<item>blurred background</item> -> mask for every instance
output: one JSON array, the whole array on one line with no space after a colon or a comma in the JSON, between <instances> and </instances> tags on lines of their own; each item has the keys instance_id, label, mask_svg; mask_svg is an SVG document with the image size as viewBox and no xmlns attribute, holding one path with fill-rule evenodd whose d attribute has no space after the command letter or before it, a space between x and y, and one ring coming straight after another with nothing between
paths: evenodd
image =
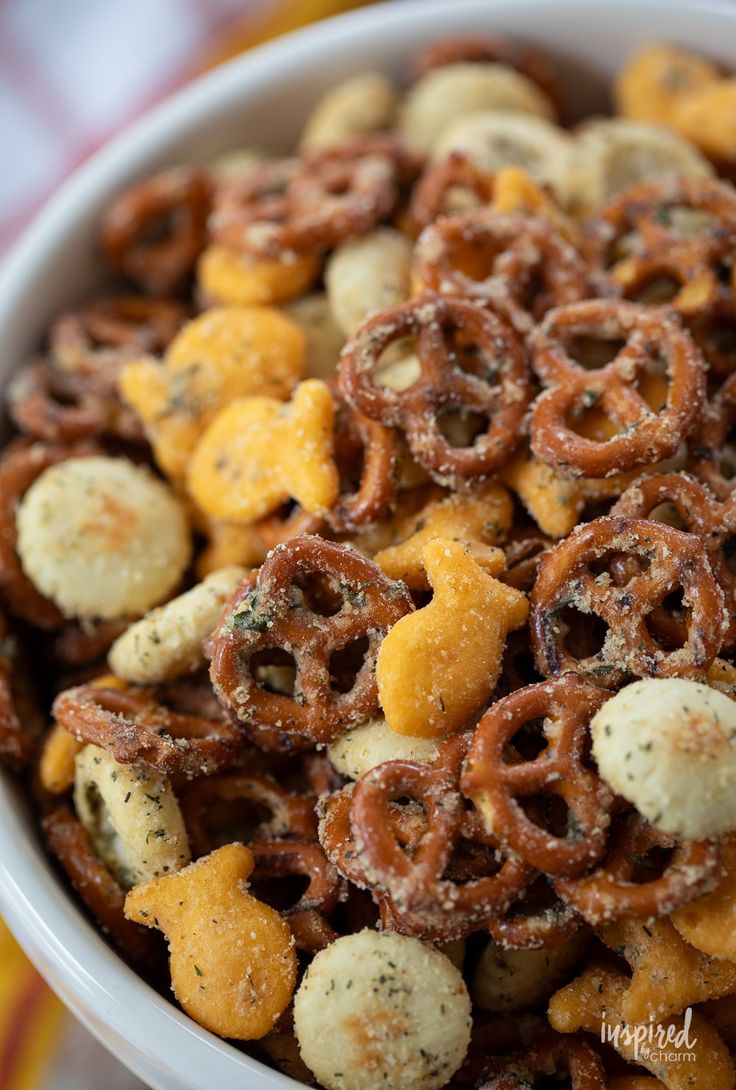
<instances>
[{"instance_id":1,"label":"blurred background","mask_svg":"<svg viewBox=\"0 0 736 1090\"><path fill-rule=\"evenodd\" d=\"M41 206L79 164L147 110L200 73L256 45L306 24L364 5L371 0L63 0L0 0L0 254L0 259ZM142 1084L120 1066L74 1021L24 957L0 920L0 1090L141 1090Z\"/></svg>"}]
</instances>

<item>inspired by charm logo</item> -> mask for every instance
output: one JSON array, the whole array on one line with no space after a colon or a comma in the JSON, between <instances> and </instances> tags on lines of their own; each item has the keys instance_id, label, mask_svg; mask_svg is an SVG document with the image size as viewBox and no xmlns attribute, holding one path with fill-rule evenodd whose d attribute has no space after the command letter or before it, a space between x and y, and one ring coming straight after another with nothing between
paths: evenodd
<instances>
[{"instance_id":1,"label":"inspired by charm logo","mask_svg":"<svg viewBox=\"0 0 736 1090\"><path fill-rule=\"evenodd\" d=\"M626 1050L633 1049L633 1061L648 1060L659 1063L671 1063L694 1062L696 1058L693 1050L697 1042L697 1037L691 1033L692 1009L688 1007L683 1015L683 1023L664 1025L655 1022L634 1024L618 1023L614 1025L607 1021L605 1010L602 1015L601 1028L601 1042L610 1044L616 1049Z\"/></svg>"}]
</instances>

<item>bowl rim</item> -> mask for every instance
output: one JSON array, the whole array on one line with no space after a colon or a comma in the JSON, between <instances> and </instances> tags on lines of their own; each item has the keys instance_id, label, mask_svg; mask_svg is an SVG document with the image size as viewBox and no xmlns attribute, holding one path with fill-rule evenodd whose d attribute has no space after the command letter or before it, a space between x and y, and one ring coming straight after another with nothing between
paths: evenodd
<instances>
[{"instance_id":1,"label":"bowl rim","mask_svg":"<svg viewBox=\"0 0 736 1090\"><path fill-rule=\"evenodd\" d=\"M203 1029L140 978L110 948L63 887L41 849L15 784L2 774L0 786L0 910L22 946L80 1020L130 1069L149 1080L161 1071L172 1085L196 1089L207 1086L263 1085L285 1090L303 1085L274 1070ZM183 138L209 115L265 81L275 63L285 70L298 68L312 50L330 51L380 27L381 36L420 20L430 25L447 19L447 0L395 0L371 5L313 24L250 50L188 84L117 135L74 172L45 205L0 264L0 345L12 326L13 317L54 252L68 224L80 217L80 208L95 204L101 190L130 173L130 164L155 160L158 143ZM514 6L528 15L554 7L568 10L612 7L624 18L627 9L667 14L679 9L705 20L712 15L731 17L736 27L736 7L731 0L514 0ZM495 7L509 6L509 0L455 0L453 10L486 22ZM529 18L530 37L534 39L534 22Z\"/></svg>"}]
</instances>

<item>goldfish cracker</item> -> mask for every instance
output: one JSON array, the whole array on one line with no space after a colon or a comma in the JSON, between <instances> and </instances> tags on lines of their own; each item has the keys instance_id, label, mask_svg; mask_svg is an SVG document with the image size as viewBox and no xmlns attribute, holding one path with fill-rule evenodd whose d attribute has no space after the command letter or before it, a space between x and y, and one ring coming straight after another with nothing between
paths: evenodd
<instances>
[{"instance_id":1,"label":"goldfish cracker","mask_svg":"<svg viewBox=\"0 0 736 1090\"><path fill-rule=\"evenodd\" d=\"M623 971L606 964L591 963L577 978L554 994L549 1003L548 1017L553 1028L560 1033L576 1033L583 1030L600 1040L603 1033L623 1059L635 1062L661 1081L666 1090L692 1090L696 1087L706 1087L710 1090L733 1090L735 1075L733 1062L723 1041L705 1018L697 1012L693 1012L687 1039L687 1048L660 1047L643 1048L640 1043L647 1042L647 1025L639 1027L628 1022L621 1007L628 987L628 979ZM657 1029L685 1038L686 1023L681 1015L657 1021ZM610 1035L617 1025L621 1027L618 1035ZM637 1046L637 1027L640 1035Z\"/></svg>"},{"instance_id":2,"label":"goldfish cracker","mask_svg":"<svg viewBox=\"0 0 736 1090\"><path fill-rule=\"evenodd\" d=\"M111 646L108 658L111 668L117 676L141 684L151 684L170 680L192 672L206 663L202 644L216 626L222 606L247 573L243 567L233 566L214 572L188 591L149 613L129 627Z\"/></svg>"},{"instance_id":3,"label":"goldfish cracker","mask_svg":"<svg viewBox=\"0 0 736 1090\"><path fill-rule=\"evenodd\" d=\"M255 526L216 520L207 520L206 532L208 540L205 547L196 559L195 570L198 578L203 579L214 572L234 565L249 568L259 566L265 558L267 548Z\"/></svg>"},{"instance_id":4,"label":"goldfish cracker","mask_svg":"<svg viewBox=\"0 0 736 1090\"><path fill-rule=\"evenodd\" d=\"M387 722L393 731L418 738L436 738L450 735L468 726L481 713L497 682L507 633L523 625L529 612L526 595L488 575L462 544L438 537L426 543L421 557L434 593L430 604L399 620L384 639L379 652L376 670L380 702ZM497 575L503 568L503 555L499 549L500 561L494 568Z\"/></svg>"},{"instance_id":5,"label":"goldfish cracker","mask_svg":"<svg viewBox=\"0 0 736 1090\"><path fill-rule=\"evenodd\" d=\"M169 943L172 988L181 1006L196 1022L222 1037L240 1040L259 1039L268 1033L286 1008L295 988L297 963L293 937L286 921L274 910L247 893L246 882L254 867L253 854L241 844L233 843L221 847L178 872L137 885L126 895L125 914L129 920L164 931Z\"/></svg>"},{"instance_id":6,"label":"goldfish cracker","mask_svg":"<svg viewBox=\"0 0 736 1090\"><path fill-rule=\"evenodd\" d=\"M594 754L601 776L654 826L679 838L698 839L720 836L736 828L736 704L726 695L707 685L683 678L648 678L625 686L595 714L590 726Z\"/></svg>"},{"instance_id":7,"label":"goldfish cracker","mask_svg":"<svg viewBox=\"0 0 736 1090\"><path fill-rule=\"evenodd\" d=\"M433 161L441 161L454 151L465 153L482 171L497 172L509 166L521 167L536 183L551 187L556 199L566 206L569 198L570 166L575 143L569 133L542 117L502 110L482 110L457 117L443 132L432 152Z\"/></svg>"},{"instance_id":8,"label":"goldfish cracker","mask_svg":"<svg viewBox=\"0 0 736 1090\"><path fill-rule=\"evenodd\" d=\"M406 760L428 764L436 757L438 745L433 739L415 738L398 734L391 730L384 718L377 718L352 728L337 737L328 747L327 752L331 763L338 772L350 779L356 780L372 769L390 760Z\"/></svg>"},{"instance_id":9,"label":"goldfish cracker","mask_svg":"<svg viewBox=\"0 0 736 1090\"><path fill-rule=\"evenodd\" d=\"M190 850L184 821L168 777L152 769L121 764L102 748L87 744L76 757L74 800L77 815L84 826L96 853L124 888L129 888L136 883L178 870L190 862Z\"/></svg>"},{"instance_id":10,"label":"goldfish cracker","mask_svg":"<svg viewBox=\"0 0 736 1090\"><path fill-rule=\"evenodd\" d=\"M285 311L301 328L306 340L306 352L305 377L317 378L327 382L335 378L341 351L345 343L345 337L335 320L326 294L319 292L295 300L285 306Z\"/></svg>"},{"instance_id":11,"label":"goldfish cracker","mask_svg":"<svg viewBox=\"0 0 736 1090\"><path fill-rule=\"evenodd\" d=\"M328 261L325 272L327 295L334 319L347 338L352 336L367 316L373 312L403 302L410 297L411 242L402 234L392 228L382 227L360 238L346 242L337 248Z\"/></svg>"},{"instance_id":12,"label":"goldfish cracker","mask_svg":"<svg viewBox=\"0 0 736 1090\"><path fill-rule=\"evenodd\" d=\"M333 456L334 403L329 388L319 380L310 379L299 385L291 402L285 405L273 398L257 397L237 399L218 414L201 439L191 459L187 479L188 490L199 507L213 518L250 523L269 514L292 498L310 513L322 515L333 505L338 493L339 479Z\"/></svg>"},{"instance_id":13,"label":"goldfish cracker","mask_svg":"<svg viewBox=\"0 0 736 1090\"><path fill-rule=\"evenodd\" d=\"M553 198L533 180L529 174L518 166L507 166L498 171L494 179L491 207L502 214L520 213L526 215L536 216L547 221L566 239L573 244L579 243L580 233L577 226L562 210Z\"/></svg>"},{"instance_id":14,"label":"goldfish cracker","mask_svg":"<svg viewBox=\"0 0 736 1090\"><path fill-rule=\"evenodd\" d=\"M706 155L714 160L732 163L736 160L736 77L713 82L678 97L674 105L672 122L679 132L693 143Z\"/></svg>"},{"instance_id":15,"label":"goldfish cracker","mask_svg":"<svg viewBox=\"0 0 736 1090\"><path fill-rule=\"evenodd\" d=\"M400 112L399 129L403 137L413 146L423 150L432 150L454 120L477 111L519 113L549 120L554 117L554 107L545 94L525 76L506 66L492 63L456 63L433 69L417 81L406 96Z\"/></svg>"},{"instance_id":16,"label":"goldfish cracker","mask_svg":"<svg viewBox=\"0 0 736 1090\"><path fill-rule=\"evenodd\" d=\"M717 82L719 75L717 68L704 58L675 44L650 43L638 50L619 71L614 86L614 99L619 113L632 120L674 125L678 104Z\"/></svg>"},{"instance_id":17,"label":"goldfish cracker","mask_svg":"<svg viewBox=\"0 0 736 1090\"><path fill-rule=\"evenodd\" d=\"M710 893L693 901L672 913L670 919L680 934L689 944L701 952L716 958L724 958L736 961L736 834L723 839L723 873L715 889Z\"/></svg>"},{"instance_id":18,"label":"goldfish cracker","mask_svg":"<svg viewBox=\"0 0 736 1090\"><path fill-rule=\"evenodd\" d=\"M526 446L519 449L501 471L500 477L518 496L524 506L544 534L554 538L566 537L576 525L585 504L585 498L579 481L564 478L551 467L539 461Z\"/></svg>"},{"instance_id":19,"label":"goldfish cracker","mask_svg":"<svg viewBox=\"0 0 736 1090\"><path fill-rule=\"evenodd\" d=\"M122 458L92 456L69 459L48 468L25 494L17 513L18 549L24 569L42 593L51 598L68 617L112 619L136 616L168 597L175 590L191 558L190 532L184 509L165 484L144 467Z\"/></svg>"},{"instance_id":20,"label":"goldfish cracker","mask_svg":"<svg viewBox=\"0 0 736 1090\"><path fill-rule=\"evenodd\" d=\"M327 1090L411 1090L440 1090L461 1065L469 1044L471 1024L470 1001L461 974L443 953L419 939L389 931L365 930L341 937L317 954L306 971L294 1000L294 1025L303 1060Z\"/></svg>"},{"instance_id":21,"label":"goldfish cracker","mask_svg":"<svg viewBox=\"0 0 736 1090\"><path fill-rule=\"evenodd\" d=\"M78 740L59 724L54 722L44 739L39 761L39 777L42 787L51 794L62 794L71 788L74 782L76 756L84 747L84 743Z\"/></svg>"},{"instance_id":22,"label":"goldfish cracker","mask_svg":"<svg viewBox=\"0 0 736 1090\"><path fill-rule=\"evenodd\" d=\"M358 74L331 87L317 102L308 117L300 141L300 150L312 152L332 146L353 138L378 132L390 128L394 121L398 105L398 91L385 74L375 71L365 71Z\"/></svg>"},{"instance_id":23,"label":"goldfish cracker","mask_svg":"<svg viewBox=\"0 0 736 1090\"><path fill-rule=\"evenodd\" d=\"M603 942L629 963L633 974L626 990L621 997L621 1010L624 1017L630 1022L646 1022L679 1014L697 1003L731 994L736 990L736 963L724 959L709 957L686 942L667 918L622 920L602 926L598 933Z\"/></svg>"},{"instance_id":24,"label":"goldfish cracker","mask_svg":"<svg viewBox=\"0 0 736 1090\"><path fill-rule=\"evenodd\" d=\"M119 380L122 395L144 422L159 466L173 479L182 479L195 443L219 410L238 397L263 395L286 400L303 374L307 341L297 324L277 309L268 307L221 306L212 308L188 323L171 342L162 365L149 358L130 362Z\"/></svg>"},{"instance_id":25,"label":"goldfish cracker","mask_svg":"<svg viewBox=\"0 0 736 1090\"><path fill-rule=\"evenodd\" d=\"M317 278L320 268L319 258L312 254L286 254L277 259L253 258L213 243L203 251L197 266L197 279L200 293L207 304L264 305L285 303L307 292Z\"/></svg>"},{"instance_id":26,"label":"goldfish cracker","mask_svg":"<svg viewBox=\"0 0 736 1090\"><path fill-rule=\"evenodd\" d=\"M510 494L500 484L490 482L481 486L473 492L452 494L444 497L432 499L399 529L400 542L378 552L374 558L387 575L394 579L402 579L412 590L427 590L429 584L422 557L425 544L436 537L467 544L494 545L501 543L512 522L513 510Z\"/></svg>"}]
</instances>

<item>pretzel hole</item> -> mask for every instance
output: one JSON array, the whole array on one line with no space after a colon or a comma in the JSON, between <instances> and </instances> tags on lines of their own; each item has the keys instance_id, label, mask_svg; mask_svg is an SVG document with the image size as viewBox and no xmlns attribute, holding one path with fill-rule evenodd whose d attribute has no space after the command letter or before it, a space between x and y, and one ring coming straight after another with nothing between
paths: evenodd
<instances>
[{"instance_id":1,"label":"pretzel hole","mask_svg":"<svg viewBox=\"0 0 736 1090\"><path fill-rule=\"evenodd\" d=\"M369 637L365 635L332 652L329 663L330 683L332 689L342 694L348 693L353 689L370 647Z\"/></svg>"},{"instance_id":2,"label":"pretzel hole","mask_svg":"<svg viewBox=\"0 0 736 1090\"><path fill-rule=\"evenodd\" d=\"M288 652L280 648L261 648L250 657L250 667L251 673L259 687L268 693L294 697L296 689L297 666L294 657Z\"/></svg>"},{"instance_id":3,"label":"pretzel hole","mask_svg":"<svg viewBox=\"0 0 736 1090\"><path fill-rule=\"evenodd\" d=\"M284 912L294 907L305 896L310 884L310 879L308 875L292 874L268 874L258 862L249 882L253 895L278 911Z\"/></svg>"},{"instance_id":4,"label":"pretzel hole","mask_svg":"<svg viewBox=\"0 0 736 1090\"><path fill-rule=\"evenodd\" d=\"M736 537L729 537L722 543L721 548L722 555L728 567L732 572L736 573Z\"/></svg>"},{"instance_id":5,"label":"pretzel hole","mask_svg":"<svg viewBox=\"0 0 736 1090\"><path fill-rule=\"evenodd\" d=\"M666 848L655 844L645 849L637 851L635 847L624 857L626 862L631 870L628 881L633 884L640 885L660 879L668 867L675 848Z\"/></svg>"},{"instance_id":6,"label":"pretzel hole","mask_svg":"<svg viewBox=\"0 0 736 1090\"><path fill-rule=\"evenodd\" d=\"M686 532L690 529L689 525L683 518L676 504L671 501L664 501L651 510L646 516L650 520L658 522Z\"/></svg>"},{"instance_id":7,"label":"pretzel hole","mask_svg":"<svg viewBox=\"0 0 736 1090\"><path fill-rule=\"evenodd\" d=\"M503 755L505 763L513 764L535 760L547 749L548 742L545 733L545 720L542 716L523 723L508 741Z\"/></svg>"},{"instance_id":8,"label":"pretzel hole","mask_svg":"<svg viewBox=\"0 0 736 1090\"><path fill-rule=\"evenodd\" d=\"M440 432L449 445L455 449L465 449L473 446L476 439L486 433L489 427L489 418L484 414L465 409L448 409L438 414L437 421Z\"/></svg>"},{"instance_id":9,"label":"pretzel hole","mask_svg":"<svg viewBox=\"0 0 736 1090\"><path fill-rule=\"evenodd\" d=\"M536 792L532 795L517 798L516 802L529 822L558 839L580 840L581 828L575 815L562 796L551 790Z\"/></svg>"},{"instance_id":10,"label":"pretzel hole","mask_svg":"<svg viewBox=\"0 0 736 1090\"><path fill-rule=\"evenodd\" d=\"M607 338L588 335L578 335L570 338L566 345L567 354L582 367L588 370L598 370L611 363L625 346L626 342L623 338Z\"/></svg>"},{"instance_id":11,"label":"pretzel hole","mask_svg":"<svg viewBox=\"0 0 736 1090\"><path fill-rule=\"evenodd\" d=\"M555 618L564 647L568 653L579 661L599 654L603 649L608 633L608 628L604 621L595 614L584 612L572 606L566 606Z\"/></svg>"},{"instance_id":12,"label":"pretzel hole","mask_svg":"<svg viewBox=\"0 0 736 1090\"><path fill-rule=\"evenodd\" d=\"M135 237L135 248L144 250L148 249L154 250L170 241L184 225L186 215L183 210L174 206L160 210L140 227Z\"/></svg>"},{"instance_id":13,"label":"pretzel hole","mask_svg":"<svg viewBox=\"0 0 736 1090\"><path fill-rule=\"evenodd\" d=\"M481 283L487 280L493 275L495 262L504 249L505 244L503 240L494 238L489 235L480 235L475 237L446 240L444 258L451 271L473 282Z\"/></svg>"},{"instance_id":14,"label":"pretzel hole","mask_svg":"<svg viewBox=\"0 0 736 1090\"><path fill-rule=\"evenodd\" d=\"M228 799L212 799L208 801L206 815L199 815L205 833L206 841L201 846L203 854L234 841L248 843L255 839L268 833L276 815L266 804L247 797Z\"/></svg>"},{"instance_id":15,"label":"pretzel hole","mask_svg":"<svg viewBox=\"0 0 736 1090\"><path fill-rule=\"evenodd\" d=\"M379 357L373 375L373 381L377 387L399 393L403 392L414 386L421 376L421 367L417 351L416 338L408 337L391 343Z\"/></svg>"},{"instance_id":16,"label":"pretzel hole","mask_svg":"<svg viewBox=\"0 0 736 1090\"><path fill-rule=\"evenodd\" d=\"M330 617L339 613L344 603L344 594L336 588L332 579L328 576L319 572L302 572L296 574L293 581L294 586L300 591L304 608L319 616Z\"/></svg>"},{"instance_id":17,"label":"pretzel hole","mask_svg":"<svg viewBox=\"0 0 736 1090\"><path fill-rule=\"evenodd\" d=\"M645 617L645 625L650 636L661 648L670 651L683 647L687 642L690 611L681 588L678 588L663 598L660 604Z\"/></svg>"},{"instance_id":18,"label":"pretzel hole","mask_svg":"<svg viewBox=\"0 0 736 1090\"><path fill-rule=\"evenodd\" d=\"M679 293L683 284L673 275L655 270L649 274L641 277L636 282L626 293L626 298L644 305L663 305L672 301Z\"/></svg>"},{"instance_id":19,"label":"pretzel hole","mask_svg":"<svg viewBox=\"0 0 736 1090\"><path fill-rule=\"evenodd\" d=\"M706 356L723 357L736 356L736 319L714 316L706 316L696 324L693 332L696 340Z\"/></svg>"}]
</instances>

